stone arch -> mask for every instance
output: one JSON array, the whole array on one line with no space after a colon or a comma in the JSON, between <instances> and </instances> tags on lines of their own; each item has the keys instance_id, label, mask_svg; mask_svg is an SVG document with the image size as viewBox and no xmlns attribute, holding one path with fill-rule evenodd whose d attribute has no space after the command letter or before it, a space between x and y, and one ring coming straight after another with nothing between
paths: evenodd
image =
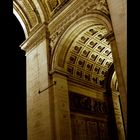
<instances>
[{"instance_id":1,"label":"stone arch","mask_svg":"<svg viewBox=\"0 0 140 140\"><path fill-rule=\"evenodd\" d=\"M73 23L71 24L60 38L53 53L52 66L52 70L60 70L67 72L66 63L69 51L72 47L71 47L76 39L78 38L78 36L87 30L95 26L95 27L99 25L104 26L106 30L106 34L104 34L103 38L105 38L105 36L111 32L112 32L112 28L110 20L106 16L99 12L94 12L96 13L89 14L82 17L78 19ZM103 81L98 81L101 82ZM113 62L113 59L112 60Z\"/></svg>"},{"instance_id":2,"label":"stone arch","mask_svg":"<svg viewBox=\"0 0 140 140\"><path fill-rule=\"evenodd\" d=\"M114 99L114 93L112 92L111 91L111 84L110 86L112 76L114 72L113 57L112 59L112 63L108 69L106 75L105 75L103 80L98 78L102 78L100 73L99 75L96 83L92 81L90 83L88 80L84 80L89 77L91 79L96 78L93 73L95 73L95 71L98 61L94 61L96 62L91 64L95 65L95 69L91 69L94 71L90 71L86 70L85 64L90 64L87 62L92 62L87 58L81 55L86 49L88 50L88 41L89 43L93 40L92 36L91 39L88 31L93 28L99 25L100 26L105 27L106 31L106 35L105 33L103 37L106 41L108 41L106 45L110 45L110 50L111 50L112 45L111 47L110 43L112 36L109 41L107 38L111 36L113 31L112 27L111 22L107 17L99 12L98 13L94 13L82 16L82 17L78 19L73 23L69 26L59 39L59 40L55 47L56 47L53 53L52 66L52 71L57 71L63 74L66 73L67 77L68 83L72 82L77 84L78 85L82 84L81 85L85 87L85 86L91 88L95 90L99 90L101 89L105 95L109 95L107 101L110 107L109 110L113 110L110 116L111 116L110 121L109 123L113 125L114 133L113 135L118 135L119 130L122 134L119 135L120 139L124 139L124 130L119 128L115 129L119 126L118 123L121 120L117 120L117 116L114 112L116 111L113 107L114 100L116 101L117 100L118 102L118 99ZM87 35L89 38L87 42L82 45L79 42L80 46L81 47L78 46L76 50L74 43L75 45L79 41L82 36L82 34ZM77 72L82 73L81 75L82 75L79 79L76 77ZM77 64L81 61L79 60L83 60L83 63L82 61L80 62L84 65L82 68ZM71 56L74 56L72 62L68 62ZM103 53L103 52L99 53L98 53L100 57L96 57L98 58L102 57ZM97 49L92 48L93 49L89 49L90 50L94 52ZM100 64L99 69L103 70L104 65L103 68ZM99 84L103 81L105 81L103 85ZM123 123L121 121L121 128L123 127ZM71 68L69 72L67 68ZM119 118L123 117L119 114ZM80 58L84 58L85 59L80 59ZM97 44L96 48L97 48L98 44ZM84 73L84 77L82 74ZM88 53L91 54L91 52ZM116 95L115 98L117 98ZM72 67L67 67L70 66ZM77 71L80 70L82 71Z\"/></svg>"},{"instance_id":3,"label":"stone arch","mask_svg":"<svg viewBox=\"0 0 140 140\"><path fill-rule=\"evenodd\" d=\"M13 3L13 13L17 18L22 26L23 29L26 37L26 39L37 29L39 25L45 21L45 18L44 13L40 5L37 1L18 1L14 0Z\"/></svg>"},{"instance_id":4,"label":"stone arch","mask_svg":"<svg viewBox=\"0 0 140 140\"><path fill-rule=\"evenodd\" d=\"M60 66L61 68L62 64L60 64L62 59L63 58L59 58L60 54L63 54L63 52L65 52L64 55L61 55L61 57L66 55L67 50L69 49L68 47L73 40L74 39L75 39L77 35L81 33L83 30L89 26L99 23L104 25L107 28L108 32L112 32L112 27L111 22L107 16L105 14L103 17L103 13L98 12L98 14L97 12L90 14L89 14L82 17L78 19L73 23L69 26L60 38L59 41L56 46L54 52L52 63L52 67L54 68L56 66ZM67 38L69 38L69 41L67 41ZM65 48L62 47L65 46ZM63 50L64 48L65 50L65 51ZM65 60L64 58L63 60ZM58 62L59 60L60 62Z\"/></svg>"}]
</instances>

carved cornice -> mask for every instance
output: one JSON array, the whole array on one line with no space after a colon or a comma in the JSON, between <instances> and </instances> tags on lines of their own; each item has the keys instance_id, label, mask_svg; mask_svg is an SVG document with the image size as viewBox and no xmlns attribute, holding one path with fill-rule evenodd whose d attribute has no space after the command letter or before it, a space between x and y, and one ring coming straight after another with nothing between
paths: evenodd
<instances>
[{"instance_id":1,"label":"carved cornice","mask_svg":"<svg viewBox=\"0 0 140 140\"><path fill-rule=\"evenodd\" d=\"M75 21L79 18L85 15L93 13L97 13L102 14L108 18L109 18L109 12L107 4L105 0L93 0L95 1L89 0L81 0L79 3L79 1L74 4L68 7L71 8L65 12L67 13L63 13L62 11L60 18L58 14L57 19L57 20L54 19L51 23L50 21L49 28L51 36L51 45L52 49L53 49L60 37L69 26Z\"/></svg>"},{"instance_id":2,"label":"carved cornice","mask_svg":"<svg viewBox=\"0 0 140 140\"><path fill-rule=\"evenodd\" d=\"M28 52L33 48L43 41L45 39L47 39L49 42L49 33L47 28L47 24L45 22L39 26L38 25L38 29L37 27L35 31L34 29L34 32L29 36L27 40L26 40L20 45L21 49L26 51L26 54Z\"/></svg>"},{"instance_id":3,"label":"carved cornice","mask_svg":"<svg viewBox=\"0 0 140 140\"><path fill-rule=\"evenodd\" d=\"M54 10L53 9L54 14L55 14L68 3L70 0L63 0L61 1L62 2L58 1L58 6L56 5L57 6L53 8ZM53 0L52 3L54 3Z\"/></svg>"},{"instance_id":4,"label":"carved cornice","mask_svg":"<svg viewBox=\"0 0 140 140\"><path fill-rule=\"evenodd\" d=\"M44 4L43 5L45 11L44 11L46 15L48 20L50 20L55 17L62 11L63 11L66 6L67 3L68 5L68 2L72 1L70 0L37 0L42 2L40 3Z\"/></svg>"}]
</instances>

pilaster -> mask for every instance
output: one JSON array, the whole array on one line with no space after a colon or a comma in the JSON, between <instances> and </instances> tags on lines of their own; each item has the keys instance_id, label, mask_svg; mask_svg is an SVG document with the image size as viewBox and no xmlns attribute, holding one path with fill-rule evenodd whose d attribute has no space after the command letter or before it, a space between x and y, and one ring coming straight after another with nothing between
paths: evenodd
<instances>
[{"instance_id":1,"label":"pilaster","mask_svg":"<svg viewBox=\"0 0 140 140\"><path fill-rule=\"evenodd\" d=\"M54 98L54 110L55 114L54 112L55 128L55 133L56 137L55 140L69 140L73 139L71 137L71 129L70 114L69 101L68 90L68 86L67 79L66 75L58 72L54 72L56 73L53 73L53 80L57 83L55 84L57 85L53 86Z\"/></svg>"},{"instance_id":2,"label":"pilaster","mask_svg":"<svg viewBox=\"0 0 140 140\"><path fill-rule=\"evenodd\" d=\"M113 58L113 62L115 69L118 81L120 97L120 102L122 110L122 113L124 125L125 132L126 132L127 126L127 94L123 75L123 69L122 69L120 60L121 58L120 59L119 54L116 42L113 32L109 33L106 37L106 38L110 44L111 45L111 49Z\"/></svg>"},{"instance_id":3,"label":"pilaster","mask_svg":"<svg viewBox=\"0 0 140 140\"><path fill-rule=\"evenodd\" d=\"M108 5L110 13L113 29L115 37L115 42L114 40L111 44L112 48L112 54L114 57L114 64L116 68L116 72L118 80L120 91L121 104L122 104L123 115L125 123L125 129L127 134L127 1L125 0L120 0L116 1L112 0L107 0Z\"/></svg>"},{"instance_id":4,"label":"pilaster","mask_svg":"<svg viewBox=\"0 0 140 140\"><path fill-rule=\"evenodd\" d=\"M114 110L116 120L116 124L118 133L118 136L119 140L125 140L126 138L125 137L124 126L122 118L122 115L120 103L120 98L119 100L120 96L119 98L120 95L119 92L116 92L112 91L112 96L113 100Z\"/></svg>"},{"instance_id":5,"label":"pilaster","mask_svg":"<svg viewBox=\"0 0 140 140\"><path fill-rule=\"evenodd\" d=\"M25 42L21 45L21 49L25 50L26 52L26 62L27 86L27 128L28 140L47 140L45 139L50 140L52 139L51 126L50 107L49 92L49 89L46 88L50 85L50 83L48 71L49 67L49 43L47 27L45 23L43 23Z\"/></svg>"},{"instance_id":6,"label":"pilaster","mask_svg":"<svg viewBox=\"0 0 140 140\"><path fill-rule=\"evenodd\" d=\"M118 81L120 96L120 100L122 108L122 114L125 127L125 132L127 129L127 95L124 79L123 74L123 70L121 66L121 62L119 61L121 61L118 52L119 54L118 50L117 45L115 40L113 40L112 42L111 40L111 45L113 60L114 66L115 68Z\"/></svg>"}]
</instances>

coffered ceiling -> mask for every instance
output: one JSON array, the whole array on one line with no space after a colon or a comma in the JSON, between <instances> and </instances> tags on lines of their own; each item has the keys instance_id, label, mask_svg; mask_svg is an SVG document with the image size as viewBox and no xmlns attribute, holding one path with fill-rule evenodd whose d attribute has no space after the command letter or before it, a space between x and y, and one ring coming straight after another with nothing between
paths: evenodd
<instances>
[{"instance_id":1,"label":"coffered ceiling","mask_svg":"<svg viewBox=\"0 0 140 140\"><path fill-rule=\"evenodd\" d=\"M98 24L88 28L81 33L73 42L68 52L67 58L65 62L65 67L67 67L67 70L69 74L69 78L75 79L76 80L77 79L82 82L83 81L90 84L95 84L101 87L103 87L104 86L106 77L109 69L113 63L113 60L111 50L109 43L104 36L108 33L107 32L106 28L102 25L100 25Z\"/></svg>"}]
</instances>

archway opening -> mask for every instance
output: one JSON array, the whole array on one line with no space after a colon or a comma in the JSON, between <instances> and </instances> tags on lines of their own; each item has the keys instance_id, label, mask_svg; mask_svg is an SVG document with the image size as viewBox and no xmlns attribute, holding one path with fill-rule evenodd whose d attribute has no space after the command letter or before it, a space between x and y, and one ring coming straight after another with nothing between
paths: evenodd
<instances>
[{"instance_id":1,"label":"archway opening","mask_svg":"<svg viewBox=\"0 0 140 140\"><path fill-rule=\"evenodd\" d=\"M21 44L25 39L25 35L22 27L20 23L14 14L13 13L12 20L12 35L13 33L12 40L13 43L9 51L12 50L13 55L12 56L12 62L10 59L10 61L13 65L12 72L13 76L12 77L14 81L14 85L12 88L14 99L14 106L13 108L14 122L15 127L14 125L15 130L13 136L14 134L15 139L22 140L27 140L27 126L26 109L26 61L25 52L19 47Z\"/></svg>"},{"instance_id":2,"label":"archway opening","mask_svg":"<svg viewBox=\"0 0 140 140\"><path fill-rule=\"evenodd\" d=\"M76 24L71 25L62 36L58 42L57 47L54 54L54 63L52 67L60 71L63 67L64 69L62 70L67 72L68 85L71 120L72 132L72 139L82 139L82 137L89 139L114 139L114 140L118 139L115 121L114 114L114 110L110 93L105 85L108 81L108 77L111 73L110 72L112 68L113 64L113 59L112 55L110 42L107 37L111 32L111 28L108 26L106 26L108 22L103 23L103 17L97 18L88 14L84 20L84 17L76 21ZM86 130L84 136L83 135L83 130ZM58 68L56 65L58 61ZM90 129L92 126L93 130Z\"/></svg>"}]
</instances>

